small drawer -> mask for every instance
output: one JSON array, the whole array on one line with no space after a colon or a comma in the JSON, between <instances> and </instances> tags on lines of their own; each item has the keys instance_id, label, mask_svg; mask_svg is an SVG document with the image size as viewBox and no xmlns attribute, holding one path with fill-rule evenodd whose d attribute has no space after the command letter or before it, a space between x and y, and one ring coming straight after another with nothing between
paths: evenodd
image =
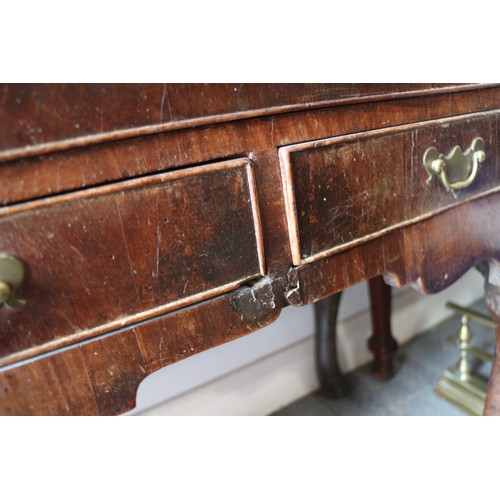
<instances>
[{"instance_id":1,"label":"small drawer","mask_svg":"<svg viewBox=\"0 0 500 500\"><path fill-rule=\"evenodd\" d=\"M245 281L261 276L264 270L261 234L252 170L247 158L155 175L0 209L0 253L14 255L26 265L26 278L20 294L27 304L20 310L0 309L0 364L4 364L147 319L173 309L197 302L235 288Z\"/></svg>"},{"instance_id":2,"label":"small drawer","mask_svg":"<svg viewBox=\"0 0 500 500\"><path fill-rule=\"evenodd\" d=\"M500 177L497 149L498 139L498 111L401 126L304 143L280 148L280 157L293 262L297 265L318 259L382 235L387 232L431 216L455 205L498 189ZM423 163L424 154L431 147L446 155L458 145L464 153L478 136L483 140L485 157L473 182L457 193L450 192L437 180L428 184L429 174Z\"/></svg>"}]
</instances>

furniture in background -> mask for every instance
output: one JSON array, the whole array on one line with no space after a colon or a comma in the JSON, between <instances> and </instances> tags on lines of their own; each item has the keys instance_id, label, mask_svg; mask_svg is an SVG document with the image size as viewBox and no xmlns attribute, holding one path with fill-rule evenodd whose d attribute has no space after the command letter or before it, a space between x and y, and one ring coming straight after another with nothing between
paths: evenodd
<instances>
[{"instance_id":1,"label":"furniture in background","mask_svg":"<svg viewBox=\"0 0 500 500\"><path fill-rule=\"evenodd\" d=\"M461 316L461 323L453 342L457 346L459 353L459 360L455 365L445 370L439 380L435 390L437 394L464 411L472 415L481 415L484 410L489 375L491 363L494 357L493 350L493 336L485 343L483 338L483 345L478 345L472 340L473 335L469 324L470 320L494 330L495 325L491 318L473 309L463 307L449 301L446 306Z\"/></svg>"},{"instance_id":2,"label":"furniture in background","mask_svg":"<svg viewBox=\"0 0 500 500\"><path fill-rule=\"evenodd\" d=\"M332 325L341 290L363 280L371 280L375 332L369 344L376 356L375 371L381 379L392 375L391 355L397 347L388 333L389 295L380 278L394 287L413 282L424 294L443 290L476 264L485 275L487 301L497 325L500 312L499 155L500 86L469 84L259 84L31 85L0 85L0 302L0 414L119 414L133 408L138 384L151 372L201 351L260 329L275 320L286 305L300 306L326 299L332 307L316 306L319 325ZM334 370L335 347L327 327L319 326L318 358L323 385L328 387ZM500 413L500 363L494 362L485 413Z\"/></svg>"},{"instance_id":3,"label":"furniture in background","mask_svg":"<svg viewBox=\"0 0 500 500\"><path fill-rule=\"evenodd\" d=\"M315 315L315 358L321 392L330 397L340 397L347 396L349 392L348 385L342 374L338 361L336 333L338 314L342 292L339 292L314 303ZM392 337L391 322L391 287L386 284L380 275L369 280L370 307L372 322L372 334L368 341L368 346L373 354L373 373L380 381L386 381L395 375L393 359L398 347L396 340Z\"/></svg>"}]
</instances>

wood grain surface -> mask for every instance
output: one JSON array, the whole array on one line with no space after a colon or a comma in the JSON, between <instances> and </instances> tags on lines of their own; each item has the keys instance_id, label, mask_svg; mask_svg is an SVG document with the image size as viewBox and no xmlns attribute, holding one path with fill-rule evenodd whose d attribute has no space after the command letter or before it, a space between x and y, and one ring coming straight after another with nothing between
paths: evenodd
<instances>
[{"instance_id":1,"label":"wood grain surface","mask_svg":"<svg viewBox=\"0 0 500 500\"><path fill-rule=\"evenodd\" d=\"M5 364L137 322L236 288L239 284L264 274L260 227L250 165L246 159L152 176L80 192L78 196L66 195L4 208L0 216L1 252L13 254L25 262L29 272L22 293L27 306L18 312L0 308L0 366Z\"/></svg>"},{"instance_id":2,"label":"wood grain surface","mask_svg":"<svg viewBox=\"0 0 500 500\"><path fill-rule=\"evenodd\" d=\"M382 129L372 133L350 135L339 138L317 141L280 149L294 264L311 261L393 229L430 216L437 211L463 202L484 192L499 189L500 168L497 147L500 140L498 133L498 114L494 112L455 119L433 121L409 126ZM431 146L446 155L458 144L464 152L476 137L484 139L487 159L473 183L456 198L437 180L430 186L427 182L429 175L422 162L425 151Z\"/></svg>"},{"instance_id":3,"label":"wood grain surface","mask_svg":"<svg viewBox=\"0 0 500 500\"><path fill-rule=\"evenodd\" d=\"M163 367L209 348L230 341L268 325L277 318L282 306L267 309L265 314L253 319L241 315L231 303L230 293L178 311L167 314L157 319L147 321L138 326L103 336L92 341L82 342L69 349L59 349L50 354L10 366L0 370L0 415L116 415L132 409L135 405L136 391L141 381L149 374Z\"/></svg>"},{"instance_id":4,"label":"wood grain surface","mask_svg":"<svg viewBox=\"0 0 500 500\"><path fill-rule=\"evenodd\" d=\"M436 293L451 284L473 266L500 259L498 140L500 85L396 84L297 84L35 85L0 85L0 252L18 255L27 265L27 279L21 291L28 304L20 312L0 308L0 415L116 415L133 408L138 385L150 372L263 327L276 320L285 304L302 305L318 301L366 279L382 275L395 287L411 282L424 293ZM424 149L434 145L445 154L457 143L465 150L477 134L485 140L487 159L475 183L456 200L437 183L428 187L422 161ZM290 196L297 200L297 213L286 203L279 150L290 152ZM499 414L500 360L494 366L487 413ZM496 289L488 293L492 305L498 296ZM298 215L298 224L291 223L290 213Z\"/></svg>"},{"instance_id":5,"label":"wood grain surface","mask_svg":"<svg viewBox=\"0 0 500 500\"><path fill-rule=\"evenodd\" d=\"M399 95L418 95L429 93L457 91L469 88L487 87L487 85L455 84L206 84L99 84L90 85L69 84L0 84L0 107L2 111L2 122L9 125L0 129L0 161L28 155L39 154L117 139L202 124L218 122L312 107L359 100L389 99Z\"/></svg>"},{"instance_id":6,"label":"wood grain surface","mask_svg":"<svg viewBox=\"0 0 500 500\"><path fill-rule=\"evenodd\" d=\"M235 119L224 122L206 123L197 127L184 125L177 130L168 130L161 133L134 136L119 140L113 136L101 143L76 145L64 149L62 144L42 154L41 150L35 155L32 150L20 152L18 156L4 157L0 165L0 205L16 202L108 183L114 181L218 160L245 157L262 151L275 152L276 147L392 126L500 108L500 93L497 88L486 88L479 90L432 94L416 97L401 98L399 93L394 94L393 99L347 105L338 105L294 112L244 119ZM10 127L9 115L3 113L0 117L0 131ZM96 136L84 136L86 142Z\"/></svg>"}]
</instances>

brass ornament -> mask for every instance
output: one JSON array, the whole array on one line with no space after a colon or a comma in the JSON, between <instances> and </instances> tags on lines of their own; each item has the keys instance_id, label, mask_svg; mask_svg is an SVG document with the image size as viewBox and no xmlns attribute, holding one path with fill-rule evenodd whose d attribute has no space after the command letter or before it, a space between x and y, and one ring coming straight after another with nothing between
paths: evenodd
<instances>
[{"instance_id":1,"label":"brass ornament","mask_svg":"<svg viewBox=\"0 0 500 500\"><path fill-rule=\"evenodd\" d=\"M446 190L452 193L455 198L457 198L459 191L471 185L475 179L478 172L479 168L486 158L484 150L484 140L478 137L473 140L470 147L463 153L459 145L454 146L450 153L446 156L441 153L434 147L428 148L425 153L423 159L424 166L429 174L427 181L428 184L432 184L435 178L438 177Z\"/></svg>"},{"instance_id":2,"label":"brass ornament","mask_svg":"<svg viewBox=\"0 0 500 500\"><path fill-rule=\"evenodd\" d=\"M24 280L25 274L25 270L24 265L21 260L13 256L5 254L0 254L0 307L6 306L12 309L19 309L24 306L26 302L18 296L19 290Z\"/></svg>"}]
</instances>

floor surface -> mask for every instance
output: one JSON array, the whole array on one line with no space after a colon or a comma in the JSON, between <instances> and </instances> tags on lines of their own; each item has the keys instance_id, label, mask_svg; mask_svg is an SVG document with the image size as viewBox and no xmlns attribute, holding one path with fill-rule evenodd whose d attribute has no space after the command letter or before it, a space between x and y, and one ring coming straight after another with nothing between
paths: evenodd
<instances>
[{"instance_id":1,"label":"floor surface","mask_svg":"<svg viewBox=\"0 0 500 500\"><path fill-rule=\"evenodd\" d=\"M454 316L435 327L417 336L408 343L400 347L397 356L397 375L387 382L380 382L372 376L370 366L365 366L347 375L350 391L348 397L334 400L315 393L307 396L279 410L275 415L284 416L302 415L306 416L321 415L355 416L364 415L377 415L460 416L466 414L433 392L444 369L454 366L459 361L459 352L456 344L451 341L455 336L460 324L460 316ZM470 325L473 335L472 344L493 350L494 333L492 329L472 321ZM471 306L474 310L487 314L487 310L483 302L477 302ZM477 364L476 373L489 373L490 364Z\"/></svg>"}]
</instances>

